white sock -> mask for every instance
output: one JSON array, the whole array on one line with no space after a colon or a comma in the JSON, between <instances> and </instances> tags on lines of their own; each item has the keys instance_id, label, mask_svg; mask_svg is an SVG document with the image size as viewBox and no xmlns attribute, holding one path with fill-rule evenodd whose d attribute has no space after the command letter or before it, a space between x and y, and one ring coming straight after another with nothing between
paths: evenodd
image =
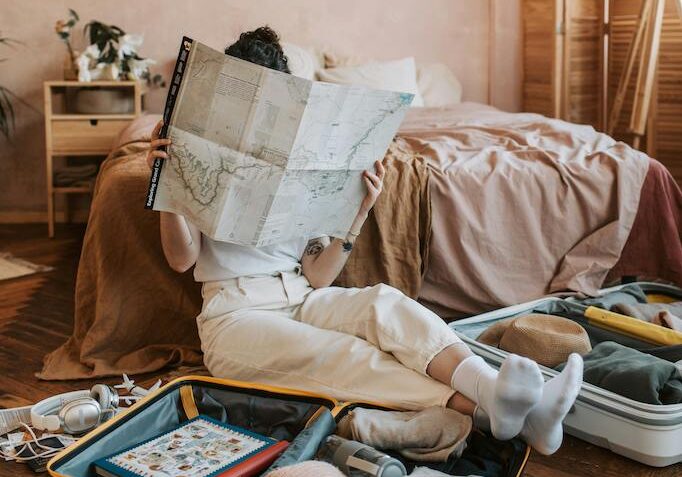
<instances>
[{"instance_id":1,"label":"white sock","mask_svg":"<svg viewBox=\"0 0 682 477\"><path fill-rule=\"evenodd\" d=\"M577 398L581 386L583 375L583 361L580 355L574 353L570 355L564 370L561 373L545 383L541 400L529 413L524 424L521 434L525 441L540 453L544 455L550 455L557 451L561 445L563 437L562 422Z\"/></svg>"},{"instance_id":2,"label":"white sock","mask_svg":"<svg viewBox=\"0 0 682 477\"><path fill-rule=\"evenodd\" d=\"M487 415L490 419L490 429L494 437L501 440L510 439L519 434L530 410L541 399L543 379L537 364L530 360L516 355L510 355L502 364L499 372L490 367L480 356L474 356L468 357L459 364L452 375L451 384L453 389L475 402Z\"/></svg>"}]
</instances>

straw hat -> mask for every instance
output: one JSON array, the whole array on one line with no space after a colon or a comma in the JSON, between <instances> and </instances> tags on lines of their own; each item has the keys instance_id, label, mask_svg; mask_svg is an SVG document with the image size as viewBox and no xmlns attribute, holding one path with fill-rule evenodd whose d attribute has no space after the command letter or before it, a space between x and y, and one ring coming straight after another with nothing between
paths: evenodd
<instances>
[{"instance_id":1,"label":"straw hat","mask_svg":"<svg viewBox=\"0 0 682 477\"><path fill-rule=\"evenodd\" d=\"M552 368L566 361L571 353L586 354L592 350L589 337L583 327L569 319L553 315L533 313L523 316L509 319L498 322L486 329L477 339L481 343L497 347L508 352L527 357L542 365Z\"/></svg>"}]
</instances>

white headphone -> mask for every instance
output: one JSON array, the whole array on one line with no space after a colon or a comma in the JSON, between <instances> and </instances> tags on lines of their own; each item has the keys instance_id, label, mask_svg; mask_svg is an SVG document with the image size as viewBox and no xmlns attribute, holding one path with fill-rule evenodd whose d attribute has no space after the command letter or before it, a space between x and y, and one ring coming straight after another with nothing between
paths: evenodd
<instances>
[{"instance_id":1,"label":"white headphone","mask_svg":"<svg viewBox=\"0 0 682 477\"><path fill-rule=\"evenodd\" d=\"M36 428L53 432L60 431L70 434L80 434L88 431L105 421L115 413L118 406L119 400L117 391L111 387L103 384L96 384L90 391L84 390L65 393L50 397L35 404L30 411L32 425Z\"/></svg>"}]
</instances>

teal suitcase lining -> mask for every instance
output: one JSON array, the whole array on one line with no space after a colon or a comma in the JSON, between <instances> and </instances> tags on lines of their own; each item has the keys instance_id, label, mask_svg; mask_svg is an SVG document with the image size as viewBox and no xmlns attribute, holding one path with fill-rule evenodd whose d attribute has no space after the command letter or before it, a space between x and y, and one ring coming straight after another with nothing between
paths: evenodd
<instances>
[{"instance_id":1,"label":"teal suitcase lining","mask_svg":"<svg viewBox=\"0 0 682 477\"><path fill-rule=\"evenodd\" d=\"M123 412L84 436L75 444L53 457L48 464L49 475L67 477L87 477L93 475L90 464L97 459L126 448L133 442L139 442L166 431L199 414L203 414L276 438L290 441L291 445L276 464L280 466L310 459L316 452L323 439L335 429L336 423L355 406L383 408L380 404L362 403L340 403L331 398L301 391L201 376L187 376L170 382ZM482 460L489 459L490 476L516 477L522 474L529 455L529 448L518 439L501 443L481 434L472 435L470 447L458 462L458 469L476 468Z\"/></svg>"}]
</instances>

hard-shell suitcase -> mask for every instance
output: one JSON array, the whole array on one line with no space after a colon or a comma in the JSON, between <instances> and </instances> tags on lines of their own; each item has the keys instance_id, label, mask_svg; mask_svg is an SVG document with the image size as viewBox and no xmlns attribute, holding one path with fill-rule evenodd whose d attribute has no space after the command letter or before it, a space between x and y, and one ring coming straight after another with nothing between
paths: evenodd
<instances>
[{"instance_id":1,"label":"hard-shell suitcase","mask_svg":"<svg viewBox=\"0 0 682 477\"><path fill-rule=\"evenodd\" d=\"M633 400L584 382L576 402L564 422L564 429L569 434L637 461L653 466L662 467L682 461L682 404L658 405L643 403ZM525 303L504 308L454 322L449 325L474 351L492 365L498 368L509 353L500 349L480 343L475 339L486 329L497 321L534 311L552 314L563 302L580 303L583 299L574 295L564 298L548 297ZM682 302L682 290L672 286L654 283L641 282L636 284L649 296L669 297ZM631 285L622 285L601 290L600 296L604 297L611 293L618 292ZM539 366L546 380L558 374L555 369Z\"/></svg>"},{"instance_id":2,"label":"hard-shell suitcase","mask_svg":"<svg viewBox=\"0 0 682 477\"><path fill-rule=\"evenodd\" d=\"M93 461L164 432L199 414L206 415L278 439L288 440L291 444L278 463L289 464L311 459L324 439L334 431L337 422L356 406L386 409L382 405L370 403L339 402L329 397L302 391L204 376L189 376L175 379L85 435L76 443L53 457L47 467L51 476L82 477L95 475L91 467ZM472 432L467 448L460 458L433 468L455 475L480 475L517 477L521 475L528 459L530 448L519 439L503 442L478 432ZM406 461L396 454L391 454L402 459L408 471L418 463Z\"/></svg>"}]
</instances>

